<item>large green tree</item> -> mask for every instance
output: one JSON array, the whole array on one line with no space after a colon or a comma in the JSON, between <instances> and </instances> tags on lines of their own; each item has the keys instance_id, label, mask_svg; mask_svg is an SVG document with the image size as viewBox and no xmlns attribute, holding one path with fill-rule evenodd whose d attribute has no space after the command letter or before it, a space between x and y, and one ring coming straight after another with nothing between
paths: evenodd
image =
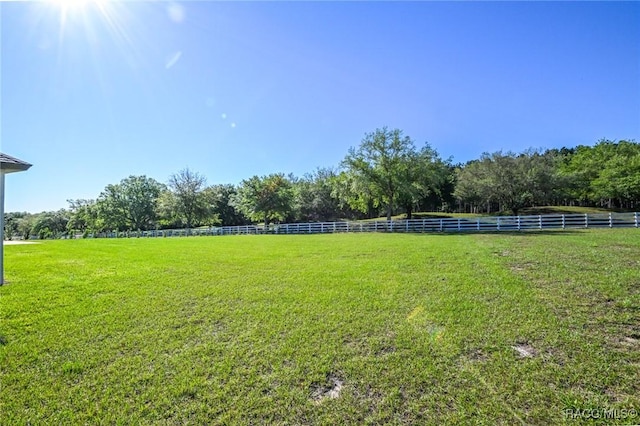
<instances>
[{"instance_id":1,"label":"large green tree","mask_svg":"<svg viewBox=\"0 0 640 426\"><path fill-rule=\"evenodd\" d=\"M155 227L157 202L160 195L164 188L164 185L151 178L144 176L131 176L114 185L107 185L97 200L98 217L103 221L106 229L129 230L146 230Z\"/></svg>"},{"instance_id":2,"label":"large green tree","mask_svg":"<svg viewBox=\"0 0 640 426\"><path fill-rule=\"evenodd\" d=\"M9 212L4 214L4 235L7 240L12 240L14 236L21 236L21 232L20 227L21 222L26 218L31 215L26 212Z\"/></svg>"},{"instance_id":3,"label":"large green tree","mask_svg":"<svg viewBox=\"0 0 640 426\"><path fill-rule=\"evenodd\" d=\"M168 183L171 193L166 195L167 199L166 201L174 217L178 219L183 225L189 228L203 224L210 224L217 223L217 219L209 202L205 191L206 187L206 179L203 175L186 168L170 176Z\"/></svg>"},{"instance_id":4,"label":"large green tree","mask_svg":"<svg viewBox=\"0 0 640 426\"><path fill-rule=\"evenodd\" d=\"M462 166L456 169L456 186L454 191L454 195L459 201L464 211L468 210L473 213L477 213L483 204L487 206L487 212L489 211L492 198L492 183L489 174L489 166L483 163L490 161L487 155L481 160L473 160Z\"/></svg>"},{"instance_id":5,"label":"large green tree","mask_svg":"<svg viewBox=\"0 0 640 426\"><path fill-rule=\"evenodd\" d=\"M435 187L434 183L436 168L432 166L437 160L437 152L427 145L422 150L417 150L413 141L400 130L384 127L366 135L357 148L351 148L342 163L345 170L352 181L350 185L354 190L364 192L373 202L375 207L383 207L386 211L387 220L390 220L396 205L403 204L408 210L409 215L417 199ZM360 208L366 207L361 202Z\"/></svg>"},{"instance_id":6,"label":"large green tree","mask_svg":"<svg viewBox=\"0 0 640 426\"><path fill-rule=\"evenodd\" d=\"M218 184L207 187L204 191L206 197L214 212L223 226L233 226L248 224L247 218L239 211L235 207L232 201L237 193L237 188L231 184Z\"/></svg>"},{"instance_id":7,"label":"large green tree","mask_svg":"<svg viewBox=\"0 0 640 426\"><path fill-rule=\"evenodd\" d=\"M36 215L31 214L27 214L20 218L18 224L17 230L21 238L26 240L30 238L33 234L32 229L33 231L33 226L37 217Z\"/></svg>"},{"instance_id":8,"label":"large green tree","mask_svg":"<svg viewBox=\"0 0 640 426\"><path fill-rule=\"evenodd\" d=\"M67 234L67 226L69 218L69 214L66 210L62 209L58 211L43 212L35 216L35 218L31 230L31 235L37 235L40 239L53 238L57 238Z\"/></svg>"},{"instance_id":9,"label":"large green tree","mask_svg":"<svg viewBox=\"0 0 640 426\"><path fill-rule=\"evenodd\" d=\"M488 207L494 202L502 209L512 211L515 216L522 208L536 204L544 204L553 198L553 192L557 183L556 175L557 169L554 157L542 154L534 150L529 150L520 154L497 152L490 154L484 153L479 160L473 161L464 166L457 174L457 186L454 193L462 203L480 204L485 202Z\"/></svg>"},{"instance_id":10,"label":"large green tree","mask_svg":"<svg viewBox=\"0 0 640 426\"><path fill-rule=\"evenodd\" d=\"M104 230L104 221L99 218L97 204L95 200L79 199L74 200L70 199L66 201L69 203L70 218L67 227L70 232L78 231L82 232L97 231L99 232Z\"/></svg>"},{"instance_id":11,"label":"large green tree","mask_svg":"<svg viewBox=\"0 0 640 426\"><path fill-rule=\"evenodd\" d=\"M593 146L578 146L568 162L563 164L562 171L570 183L570 189L573 196L582 203L605 205L610 208L615 206L620 207L632 208L640 202L640 144L634 141L623 140L618 142L607 140L602 140Z\"/></svg>"},{"instance_id":12,"label":"large green tree","mask_svg":"<svg viewBox=\"0 0 640 426\"><path fill-rule=\"evenodd\" d=\"M449 178L449 172L448 163L440 159L436 151L430 145L426 144L421 150L417 151L414 150L409 152L406 157L407 165L400 169L404 175L400 182L398 194L398 203L404 210L408 219L411 219L413 210L419 207L420 203L424 200L433 196L442 197L444 188Z\"/></svg>"},{"instance_id":13,"label":"large green tree","mask_svg":"<svg viewBox=\"0 0 640 426\"><path fill-rule=\"evenodd\" d=\"M233 202L235 207L245 215L254 221L264 221L266 226L272 221L281 221L291 214L293 207L293 192L291 182L284 175L279 173L261 177L256 176L242 181Z\"/></svg>"},{"instance_id":14,"label":"large green tree","mask_svg":"<svg viewBox=\"0 0 640 426\"><path fill-rule=\"evenodd\" d=\"M343 170L331 179L332 187L332 196L337 199L340 207L342 211L350 211L363 213L367 218L378 217L379 211L372 186L365 180L358 176L354 172Z\"/></svg>"},{"instance_id":15,"label":"large green tree","mask_svg":"<svg viewBox=\"0 0 640 426\"><path fill-rule=\"evenodd\" d=\"M324 221L337 220L340 218L350 215L342 210L339 199L333 195L334 185L334 181L338 175L335 170L328 168L318 168L314 172L306 174L300 179L295 182L294 187L296 214L296 219L300 221Z\"/></svg>"},{"instance_id":16,"label":"large green tree","mask_svg":"<svg viewBox=\"0 0 640 426\"><path fill-rule=\"evenodd\" d=\"M640 145L626 141L619 141L615 149L615 153L606 160L599 176L591 183L598 198L607 200L609 208L615 207L626 208L633 208L640 203ZM612 205L615 200L615 206Z\"/></svg>"}]
</instances>

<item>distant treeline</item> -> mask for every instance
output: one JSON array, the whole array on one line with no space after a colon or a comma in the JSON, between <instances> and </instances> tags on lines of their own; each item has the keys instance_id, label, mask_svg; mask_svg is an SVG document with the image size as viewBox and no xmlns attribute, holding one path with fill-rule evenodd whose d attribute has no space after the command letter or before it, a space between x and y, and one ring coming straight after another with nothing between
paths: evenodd
<instances>
[{"instance_id":1,"label":"distant treeline","mask_svg":"<svg viewBox=\"0 0 640 426\"><path fill-rule=\"evenodd\" d=\"M186 169L173 174L165 184L146 176L131 176L104 188L95 200L70 200L68 209L37 214L23 213L5 213L5 234L7 238L36 236L46 238L95 232L243 225L252 223L333 221L343 219L358 219L405 214L409 219L415 211L468 212L474 213L508 211L516 215L522 208L543 205L588 206L627 209L637 209L640 205L640 144L634 141L599 141L595 146L541 150L530 149L521 153L505 152L485 153L478 159L460 165L443 158L428 144L418 148L412 139L399 130L384 127L366 135L358 147L352 147L338 167L318 169L301 177L279 173L245 179L239 185L225 184L208 185L203 174Z\"/></svg>"}]
</instances>

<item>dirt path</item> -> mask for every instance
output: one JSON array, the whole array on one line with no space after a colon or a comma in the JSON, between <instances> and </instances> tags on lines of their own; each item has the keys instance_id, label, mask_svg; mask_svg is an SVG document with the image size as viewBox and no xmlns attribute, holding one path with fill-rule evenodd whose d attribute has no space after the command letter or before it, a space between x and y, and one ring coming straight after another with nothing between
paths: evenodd
<instances>
[{"instance_id":1,"label":"dirt path","mask_svg":"<svg viewBox=\"0 0 640 426\"><path fill-rule=\"evenodd\" d=\"M3 244L6 245L11 245L30 244L40 244L37 242L28 241L18 240L9 240L7 241L3 241Z\"/></svg>"}]
</instances>

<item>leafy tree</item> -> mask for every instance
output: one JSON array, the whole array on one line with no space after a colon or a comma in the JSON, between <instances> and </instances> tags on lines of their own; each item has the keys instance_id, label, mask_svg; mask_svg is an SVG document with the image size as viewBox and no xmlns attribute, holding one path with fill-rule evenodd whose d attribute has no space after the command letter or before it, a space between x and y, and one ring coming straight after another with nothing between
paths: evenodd
<instances>
[{"instance_id":1,"label":"leafy tree","mask_svg":"<svg viewBox=\"0 0 640 426\"><path fill-rule=\"evenodd\" d=\"M30 233L36 235L41 239L51 238L55 238L66 234L68 219L69 221L69 215L67 211L63 209L55 212L43 212L35 216L35 218Z\"/></svg>"},{"instance_id":2,"label":"leafy tree","mask_svg":"<svg viewBox=\"0 0 640 426\"><path fill-rule=\"evenodd\" d=\"M459 166L453 165L451 159L443 160L435 160L434 166L436 170L435 188L419 201L417 208L423 211L427 210L432 211L440 210L449 212L454 210L455 202L454 192L457 184L456 177L456 171Z\"/></svg>"},{"instance_id":3,"label":"leafy tree","mask_svg":"<svg viewBox=\"0 0 640 426\"><path fill-rule=\"evenodd\" d=\"M537 150L529 149L521 155L528 181L531 188L533 205L546 205L555 204L563 193L559 188L566 183L559 172L560 164L563 160L561 156L554 155L550 153L544 153Z\"/></svg>"},{"instance_id":4,"label":"leafy tree","mask_svg":"<svg viewBox=\"0 0 640 426\"><path fill-rule=\"evenodd\" d=\"M261 177L255 176L249 179L242 181L234 198L233 203L235 208L254 221L258 221L263 220L266 226L271 221L282 221L292 212L293 206L293 192L291 182L282 174L272 174L270 175Z\"/></svg>"},{"instance_id":5,"label":"leafy tree","mask_svg":"<svg viewBox=\"0 0 640 426\"><path fill-rule=\"evenodd\" d=\"M489 161L484 163L489 166L488 173L492 187L492 195L495 201L499 202L502 210L511 209L513 214L517 215L520 209L531 204L533 199L532 188L526 174L525 163L514 154L510 152L504 154L501 152L497 152L489 156Z\"/></svg>"},{"instance_id":6,"label":"leafy tree","mask_svg":"<svg viewBox=\"0 0 640 426\"><path fill-rule=\"evenodd\" d=\"M235 186L230 184L220 184L216 185L210 186L204 190L206 198L211 206L213 211L219 219L220 223L224 226L232 226L243 225L248 222L247 218L239 211L235 207L232 202L237 193L237 190Z\"/></svg>"},{"instance_id":7,"label":"leafy tree","mask_svg":"<svg viewBox=\"0 0 640 426\"><path fill-rule=\"evenodd\" d=\"M379 216L379 210L376 206L372 189L370 185L365 180L358 177L353 173L349 171L342 171L331 179L332 191L332 196L337 199L342 212L349 211L363 213L366 217L370 218ZM349 215L349 217L353 216L358 217L358 214Z\"/></svg>"},{"instance_id":8,"label":"leafy tree","mask_svg":"<svg viewBox=\"0 0 640 426\"><path fill-rule=\"evenodd\" d=\"M182 219L178 216L177 207L178 202L173 192L167 188L162 192L158 198L157 211L159 228L160 227L164 229L171 228L178 228L182 226Z\"/></svg>"},{"instance_id":9,"label":"leafy tree","mask_svg":"<svg viewBox=\"0 0 640 426\"><path fill-rule=\"evenodd\" d=\"M544 203L552 198L553 191L557 182L555 162L553 156L545 156L534 150L530 150L518 155L511 152L504 153L498 152L491 154L484 153L479 160L470 162L457 173L457 186L454 193L461 201L474 204L485 203L490 206L492 202L498 203L501 208L511 210L516 216L521 208L538 203Z\"/></svg>"},{"instance_id":10,"label":"leafy tree","mask_svg":"<svg viewBox=\"0 0 640 426\"><path fill-rule=\"evenodd\" d=\"M30 216L30 214L26 212L9 212L4 214L4 235L6 239L11 240L17 235L21 235L20 225L24 218Z\"/></svg>"},{"instance_id":11,"label":"leafy tree","mask_svg":"<svg viewBox=\"0 0 640 426\"><path fill-rule=\"evenodd\" d=\"M27 240L33 235L32 231L36 216L32 214L27 214L19 219L18 228L18 233L21 237L23 239Z\"/></svg>"},{"instance_id":12,"label":"leafy tree","mask_svg":"<svg viewBox=\"0 0 640 426\"><path fill-rule=\"evenodd\" d=\"M608 140L601 140L594 146L579 146L568 162L561 169L570 181L572 195L583 203L597 203L601 205L606 205L610 208L616 205L620 207L632 207L640 201L640 145L634 141L624 141L616 142Z\"/></svg>"},{"instance_id":13,"label":"leafy tree","mask_svg":"<svg viewBox=\"0 0 640 426\"><path fill-rule=\"evenodd\" d=\"M104 230L104 221L98 218L98 208L95 200L78 199L74 200L70 199L66 201L69 203L70 218L67 227L70 232L76 231L85 232L92 231L99 232Z\"/></svg>"},{"instance_id":14,"label":"leafy tree","mask_svg":"<svg viewBox=\"0 0 640 426\"><path fill-rule=\"evenodd\" d=\"M640 144L636 144L628 141L620 141L615 148L615 154L610 157L605 161L604 166L599 175L592 183L595 192L601 199L616 200L617 207L626 208L634 208L640 201ZM611 202L609 202L609 207L612 207Z\"/></svg>"},{"instance_id":15,"label":"leafy tree","mask_svg":"<svg viewBox=\"0 0 640 426\"><path fill-rule=\"evenodd\" d=\"M334 188L333 184L337 174L333 169L327 168L319 168L312 173L307 174L301 179L297 180L294 184L296 219L300 221L325 221L336 220L345 216L341 208L339 199L333 195Z\"/></svg>"},{"instance_id":16,"label":"leafy tree","mask_svg":"<svg viewBox=\"0 0 640 426\"><path fill-rule=\"evenodd\" d=\"M545 202L550 205L575 205L576 199L573 194L574 181L571 176L563 171L569 163L575 152L575 148L568 148L564 147L560 149L547 149L542 155L545 157L547 166L554 168L552 174L553 178L552 187L549 193L550 198Z\"/></svg>"},{"instance_id":17,"label":"leafy tree","mask_svg":"<svg viewBox=\"0 0 640 426\"><path fill-rule=\"evenodd\" d=\"M481 205L486 205L489 212L491 200L493 196L492 187L492 181L490 177L489 170L491 166L489 165L490 159L488 155L484 155L480 160L474 160L469 162L464 166L456 170L456 186L454 191L454 195L461 203L470 205L472 213L476 213Z\"/></svg>"},{"instance_id":18,"label":"leafy tree","mask_svg":"<svg viewBox=\"0 0 640 426\"><path fill-rule=\"evenodd\" d=\"M209 222L213 223L217 221L210 204L209 205L205 191L206 185L206 178L202 175L186 168L173 175L169 178L168 185L172 192L173 197L167 197L169 205L173 212L173 216L177 218L188 228Z\"/></svg>"},{"instance_id":19,"label":"leafy tree","mask_svg":"<svg viewBox=\"0 0 640 426\"><path fill-rule=\"evenodd\" d=\"M399 129L389 130L386 126L371 133L366 134L360 145L357 149L351 147L342 164L351 174L355 181L353 186L370 194L375 206L386 206L387 220L391 220L394 204L406 177L406 170L408 166L408 157L414 153L414 145L409 137L404 137Z\"/></svg>"},{"instance_id":20,"label":"leafy tree","mask_svg":"<svg viewBox=\"0 0 640 426\"><path fill-rule=\"evenodd\" d=\"M599 166L593 151L593 147L579 145L575 150L569 161L560 165L560 172L567 182L567 190L571 198L577 201L581 204L590 204L594 198L594 194L590 183L599 175Z\"/></svg>"},{"instance_id":21,"label":"leafy tree","mask_svg":"<svg viewBox=\"0 0 640 426\"><path fill-rule=\"evenodd\" d=\"M146 230L155 227L157 200L165 186L151 178L144 176L131 176L124 179L118 184L107 186L97 199L97 206L98 218L102 220L107 229L130 230Z\"/></svg>"},{"instance_id":22,"label":"leafy tree","mask_svg":"<svg viewBox=\"0 0 640 426\"><path fill-rule=\"evenodd\" d=\"M414 142L399 129L390 130L384 127L367 134L357 149L351 148L342 163L348 174L352 194L360 191L366 195L361 201L373 200L374 207L385 207L387 220L390 220L394 209L398 203L403 204L409 216L417 200L434 190L436 177L438 169L434 165L438 159L436 151L427 145L419 151L416 148ZM360 202L359 208L365 207L365 203Z\"/></svg>"},{"instance_id":23,"label":"leafy tree","mask_svg":"<svg viewBox=\"0 0 640 426\"><path fill-rule=\"evenodd\" d=\"M406 213L407 219L411 219L413 210L424 200L432 196L440 197L442 194L441 190L446 183L449 176L449 170L446 163L440 159L436 151L427 144L419 151L409 152L406 157L407 165L401 168L404 176L399 187L398 198L398 202L404 209Z\"/></svg>"}]
</instances>

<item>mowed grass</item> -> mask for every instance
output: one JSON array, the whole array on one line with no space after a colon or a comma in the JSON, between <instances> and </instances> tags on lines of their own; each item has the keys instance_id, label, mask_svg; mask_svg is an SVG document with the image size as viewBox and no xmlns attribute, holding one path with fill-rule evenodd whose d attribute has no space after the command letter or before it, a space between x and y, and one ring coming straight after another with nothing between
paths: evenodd
<instances>
[{"instance_id":1,"label":"mowed grass","mask_svg":"<svg viewBox=\"0 0 640 426\"><path fill-rule=\"evenodd\" d=\"M640 231L631 229L539 233L439 235L361 234L294 236L251 236L55 241L5 248L7 285L0 287L0 424L569 424L577 422L565 410L586 409L640 410ZM602 418L589 423L639 423L639 418L621 417L616 420Z\"/></svg>"}]
</instances>

